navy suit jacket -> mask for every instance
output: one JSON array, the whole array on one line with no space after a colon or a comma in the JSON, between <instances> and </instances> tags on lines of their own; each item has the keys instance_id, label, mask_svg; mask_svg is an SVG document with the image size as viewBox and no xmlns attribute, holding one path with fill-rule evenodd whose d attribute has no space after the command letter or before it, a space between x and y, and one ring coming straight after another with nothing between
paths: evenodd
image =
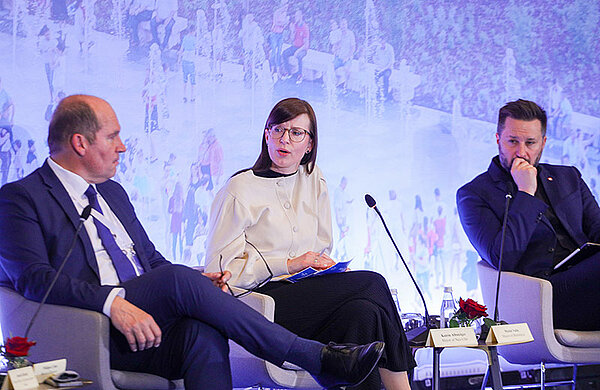
<instances>
[{"instance_id":1,"label":"navy suit jacket","mask_svg":"<svg viewBox=\"0 0 600 390\"><path fill-rule=\"evenodd\" d=\"M21 180L4 185L0 190L0 285L14 289L29 299L37 301L41 300L63 259L73 238L80 217L66 190L46 162L43 166ZM106 298L113 286L101 286L98 268L92 245L85 228L82 228L73 251L62 273L48 298L49 303L72 306L101 312ZM170 263L156 250L137 218L132 205L123 187L115 181L110 180L97 185L97 189L120 221L132 240L140 263L146 271Z\"/></svg>"},{"instance_id":2,"label":"navy suit jacket","mask_svg":"<svg viewBox=\"0 0 600 390\"><path fill-rule=\"evenodd\" d=\"M538 174L549 200L550 205L535 197L515 189L509 210L504 248L503 270L516 272L548 279L553 269L553 256L557 243L556 233L544 213L551 205L557 217L573 240L580 246L586 242L600 242L600 208L581 176L580 172L574 167L539 164ZM506 195L512 178L508 172L498 166L498 157L494 157L487 171L481 174L458 190L457 195L458 212L464 229L472 244L482 258L497 268L500 254L501 227L504 214Z\"/></svg>"}]
</instances>

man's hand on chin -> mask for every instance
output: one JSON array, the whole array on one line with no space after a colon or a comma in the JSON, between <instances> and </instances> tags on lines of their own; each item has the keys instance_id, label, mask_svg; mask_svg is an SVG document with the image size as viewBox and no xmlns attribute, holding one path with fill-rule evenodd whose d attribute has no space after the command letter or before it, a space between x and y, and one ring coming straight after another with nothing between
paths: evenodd
<instances>
[{"instance_id":1,"label":"man's hand on chin","mask_svg":"<svg viewBox=\"0 0 600 390\"><path fill-rule=\"evenodd\" d=\"M534 196L537 189L537 169L527 161L522 158L518 157L513 160L511 170L511 174L517 186L519 191L522 191Z\"/></svg>"},{"instance_id":2,"label":"man's hand on chin","mask_svg":"<svg viewBox=\"0 0 600 390\"><path fill-rule=\"evenodd\" d=\"M162 333L152 316L137 307L118 295L113 302L110 311L112 323L126 338L132 351L134 352L160 346Z\"/></svg>"}]
</instances>

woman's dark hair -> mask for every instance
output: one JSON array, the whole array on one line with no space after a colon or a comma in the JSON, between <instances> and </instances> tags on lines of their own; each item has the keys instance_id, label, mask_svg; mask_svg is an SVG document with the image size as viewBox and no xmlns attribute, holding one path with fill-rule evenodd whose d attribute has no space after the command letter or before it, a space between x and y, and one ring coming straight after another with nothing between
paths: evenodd
<instances>
[{"instance_id":1,"label":"woman's dark hair","mask_svg":"<svg viewBox=\"0 0 600 390\"><path fill-rule=\"evenodd\" d=\"M309 153L305 154L299 164L306 165L307 175L313 172L317 154L318 137L316 116L313 109L309 103L303 100L296 98L287 98L280 101L274 106L269 115L264 128L269 130L272 126L286 122L291 120L302 114L307 114L310 122L310 136L312 140L312 147ZM256 172L263 172L271 169L272 161L269 155L264 131L263 130L261 153L251 169Z\"/></svg>"}]
</instances>

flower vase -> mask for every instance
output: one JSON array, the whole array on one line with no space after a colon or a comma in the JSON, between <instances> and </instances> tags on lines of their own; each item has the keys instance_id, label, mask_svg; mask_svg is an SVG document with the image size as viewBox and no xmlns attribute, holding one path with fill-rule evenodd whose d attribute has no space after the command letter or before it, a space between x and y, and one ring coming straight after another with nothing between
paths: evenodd
<instances>
[{"instance_id":1,"label":"flower vase","mask_svg":"<svg viewBox=\"0 0 600 390\"><path fill-rule=\"evenodd\" d=\"M480 336L481 336L482 330L480 319L476 319L469 322L471 323L463 322L459 323L459 327L463 327L467 328L469 327L473 329L477 340L479 340Z\"/></svg>"},{"instance_id":2,"label":"flower vase","mask_svg":"<svg viewBox=\"0 0 600 390\"><path fill-rule=\"evenodd\" d=\"M16 369L34 365L27 359L27 356L20 356L18 357L6 357L6 366L8 370Z\"/></svg>"},{"instance_id":3,"label":"flower vase","mask_svg":"<svg viewBox=\"0 0 600 390\"><path fill-rule=\"evenodd\" d=\"M0 357L2 358L7 371L30 366L34 365L28 360L28 353L30 348L37 343L34 341L29 341L27 337L14 336L6 339L4 345L0 345Z\"/></svg>"},{"instance_id":4,"label":"flower vase","mask_svg":"<svg viewBox=\"0 0 600 390\"><path fill-rule=\"evenodd\" d=\"M0 358L0 385L1 387L7 374L8 368L6 364L6 360Z\"/></svg>"},{"instance_id":5,"label":"flower vase","mask_svg":"<svg viewBox=\"0 0 600 390\"><path fill-rule=\"evenodd\" d=\"M475 333L477 340L479 340L482 332L481 319L476 319L472 321L471 326L473 329Z\"/></svg>"}]
</instances>

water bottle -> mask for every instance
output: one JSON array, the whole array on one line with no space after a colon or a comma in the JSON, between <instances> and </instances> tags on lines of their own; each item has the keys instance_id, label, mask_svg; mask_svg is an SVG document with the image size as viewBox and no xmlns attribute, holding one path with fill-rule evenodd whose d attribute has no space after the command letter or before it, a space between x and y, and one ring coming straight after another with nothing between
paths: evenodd
<instances>
[{"instance_id":1,"label":"water bottle","mask_svg":"<svg viewBox=\"0 0 600 390\"><path fill-rule=\"evenodd\" d=\"M393 288L394 289L390 289L390 292L397 310L399 315L401 316L401 309L399 304L398 293L397 289Z\"/></svg>"},{"instance_id":2,"label":"water bottle","mask_svg":"<svg viewBox=\"0 0 600 390\"><path fill-rule=\"evenodd\" d=\"M452 292L452 287L444 287L444 293L440 311L440 328L445 328L449 326L449 321L457 310L455 301L454 300Z\"/></svg>"}]
</instances>

